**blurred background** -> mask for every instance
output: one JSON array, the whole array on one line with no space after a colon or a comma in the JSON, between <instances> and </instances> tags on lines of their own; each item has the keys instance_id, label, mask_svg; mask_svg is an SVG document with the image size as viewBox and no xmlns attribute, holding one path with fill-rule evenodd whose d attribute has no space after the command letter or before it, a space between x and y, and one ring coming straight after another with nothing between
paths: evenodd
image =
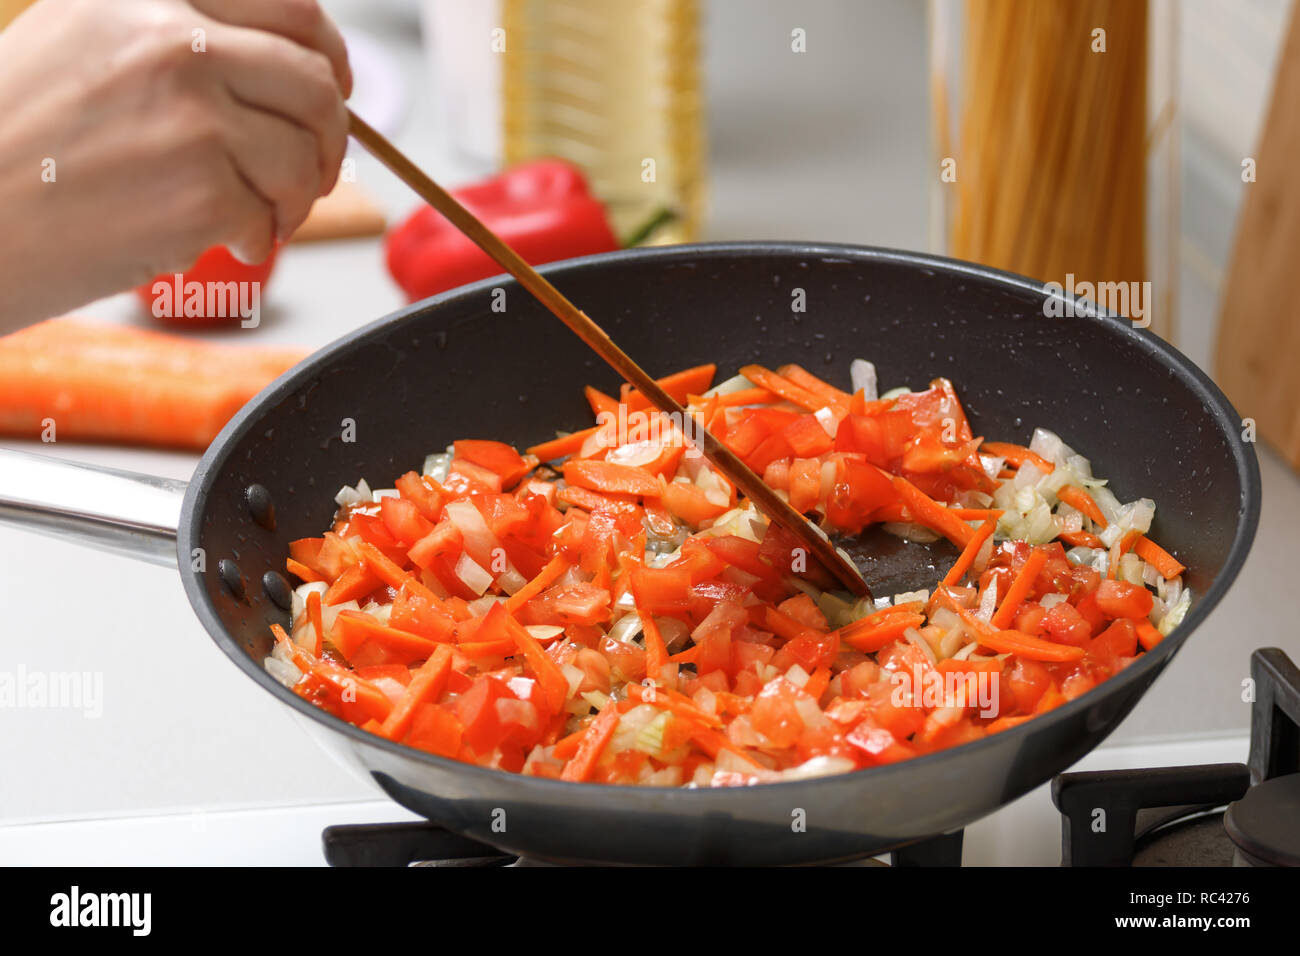
<instances>
[{"instance_id":1,"label":"blurred background","mask_svg":"<svg viewBox=\"0 0 1300 956\"><path fill-rule=\"evenodd\" d=\"M1151 326L1213 375L1272 445L1261 445L1265 514L1253 554L1233 591L1111 742L1242 736L1250 717L1240 694L1250 648L1274 644L1296 650L1297 594L1288 574L1300 512L1295 376L1300 319L1279 286L1300 251L1300 198L1290 185L1300 118L1300 48L1290 0L933 0L356 0L321 0L345 31L357 80L352 107L448 187L469 184L538 156L561 156L582 168L617 240L808 239L938 251L1053 280L1151 282ZM0 814L11 820L137 812L141 809L359 799L370 791L309 748L286 749L267 742L289 719L223 660L193 619L171 572L99 556L78 602L70 602L40 569L67 564L69 545L0 528L0 580L12 612L2 642L34 667L105 671L105 716L92 724L75 714L0 713L0 732L33 771L21 788L0 782ZM394 276L386 265L383 233L402 224L418 205L408 190L354 144L355 174L276 260L256 332L217 322L183 330L194 339L316 347L439 286L437 270ZM59 441L36 450L188 479L196 454ZM127 294L87 306L85 315L137 327L174 331ZM197 675L198 692L225 705L217 715L192 706L196 686L143 676L161 672ZM123 590L140 595L140 614L128 628L119 609ZM160 707L183 725L158 729ZM24 4L0 0L0 22Z\"/></svg>"}]
</instances>

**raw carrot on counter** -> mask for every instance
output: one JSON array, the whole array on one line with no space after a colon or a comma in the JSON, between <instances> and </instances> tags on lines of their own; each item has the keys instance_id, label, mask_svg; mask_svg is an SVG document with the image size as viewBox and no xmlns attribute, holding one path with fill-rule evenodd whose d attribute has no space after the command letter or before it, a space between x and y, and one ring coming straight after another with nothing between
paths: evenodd
<instances>
[{"instance_id":1,"label":"raw carrot on counter","mask_svg":"<svg viewBox=\"0 0 1300 956\"><path fill-rule=\"evenodd\" d=\"M64 317L43 322L0 338L0 435L37 438L52 424L56 439L122 442L197 449L205 449L228 420L255 394L308 353L303 349L215 344L150 331Z\"/></svg>"}]
</instances>

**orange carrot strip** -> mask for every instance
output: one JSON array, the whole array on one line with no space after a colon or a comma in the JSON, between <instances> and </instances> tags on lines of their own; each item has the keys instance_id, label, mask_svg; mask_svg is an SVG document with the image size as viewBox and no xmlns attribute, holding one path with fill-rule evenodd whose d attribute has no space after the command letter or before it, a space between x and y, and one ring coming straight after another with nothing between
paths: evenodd
<instances>
[{"instance_id":1,"label":"orange carrot strip","mask_svg":"<svg viewBox=\"0 0 1300 956\"><path fill-rule=\"evenodd\" d=\"M795 384L824 399L829 404L847 413L852 399L851 395L833 386L796 364L787 364L780 367L776 372Z\"/></svg>"},{"instance_id":2,"label":"orange carrot strip","mask_svg":"<svg viewBox=\"0 0 1300 956\"><path fill-rule=\"evenodd\" d=\"M777 396L766 388L757 387L742 389L724 394L716 394L707 399L697 395L688 395L688 404L701 404L707 401L716 403L716 407L736 407L752 405L771 404L777 400ZM706 411L706 422L711 416L711 411Z\"/></svg>"},{"instance_id":3,"label":"orange carrot strip","mask_svg":"<svg viewBox=\"0 0 1300 956\"><path fill-rule=\"evenodd\" d=\"M948 509L964 521L983 521L991 518L995 520L1000 519L1006 511L999 509L953 508Z\"/></svg>"},{"instance_id":4,"label":"orange carrot strip","mask_svg":"<svg viewBox=\"0 0 1300 956\"><path fill-rule=\"evenodd\" d=\"M306 601L306 610L310 623L314 630L316 637L313 653L318 657L322 652L324 636L323 629L323 617L321 596L319 591L313 591L308 594Z\"/></svg>"},{"instance_id":5,"label":"orange carrot strip","mask_svg":"<svg viewBox=\"0 0 1300 956\"><path fill-rule=\"evenodd\" d=\"M611 702L602 709L584 732L575 754L566 764L561 774L561 779L574 782L586 781L591 775L598 760L616 729L620 716L616 706Z\"/></svg>"},{"instance_id":6,"label":"orange carrot strip","mask_svg":"<svg viewBox=\"0 0 1300 956\"><path fill-rule=\"evenodd\" d=\"M1134 619L1139 642L1144 649L1148 651L1152 650L1165 636L1146 619Z\"/></svg>"},{"instance_id":7,"label":"orange carrot strip","mask_svg":"<svg viewBox=\"0 0 1300 956\"><path fill-rule=\"evenodd\" d=\"M1084 531L1075 532L1060 532L1057 537L1072 547L1102 548L1104 545L1100 538L1094 534Z\"/></svg>"},{"instance_id":8,"label":"orange carrot strip","mask_svg":"<svg viewBox=\"0 0 1300 956\"><path fill-rule=\"evenodd\" d=\"M657 384L679 403L684 403L690 393L702 393L709 388L716 373L716 365L711 363L682 370L656 380ZM637 390L626 386L620 398L628 407L629 411L641 410L650 407L650 401Z\"/></svg>"},{"instance_id":9,"label":"orange carrot strip","mask_svg":"<svg viewBox=\"0 0 1300 956\"><path fill-rule=\"evenodd\" d=\"M819 700L825 692L831 679L831 670L827 667L823 666L816 669L805 684L802 690L815 700Z\"/></svg>"},{"instance_id":10,"label":"orange carrot strip","mask_svg":"<svg viewBox=\"0 0 1300 956\"><path fill-rule=\"evenodd\" d=\"M658 626L651 614L643 612L638 608L637 610L642 622L645 639L645 660L647 677L655 682L660 680L663 667L668 664L668 654L667 649Z\"/></svg>"},{"instance_id":11,"label":"orange carrot strip","mask_svg":"<svg viewBox=\"0 0 1300 956\"><path fill-rule=\"evenodd\" d=\"M589 437L599 432L603 426L597 425L529 447L527 453L535 456L542 462L550 462L578 452Z\"/></svg>"},{"instance_id":12,"label":"orange carrot strip","mask_svg":"<svg viewBox=\"0 0 1300 956\"><path fill-rule=\"evenodd\" d=\"M559 666L545 651L539 642L498 603L489 613L485 623L500 609L500 613L504 618L505 630L524 656L535 675L552 713L558 713L563 709L569 694L568 680Z\"/></svg>"},{"instance_id":13,"label":"orange carrot strip","mask_svg":"<svg viewBox=\"0 0 1300 956\"><path fill-rule=\"evenodd\" d=\"M1059 644L1013 630L998 630L993 634L979 636L979 643L988 647L998 653L1008 653L1034 660L1054 662L1064 662L1077 660L1084 655L1084 649L1073 645Z\"/></svg>"},{"instance_id":14,"label":"orange carrot strip","mask_svg":"<svg viewBox=\"0 0 1300 956\"><path fill-rule=\"evenodd\" d=\"M1107 526L1107 522L1100 508L1090 494L1085 490L1073 485L1065 485L1057 493L1059 499L1082 513L1104 530Z\"/></svg>"},{"instance_id":15,"label":"orange carrot strip","mask_svg":"<svg viewBox=\"0 0 1300 956\"><path fill-rule=\"evenodd\" d=\"M964 549L975 530L950 509L932 499L906 479L881 470L891 481L902 502L912 514L913 520L940 533L960 548Z\"/></svg>"},{"instance_id":16,"label":"orange carrot strip","mask_svg":"<svg viewBox=\"0 0 1300 956\"><path fill-rule=\"evenodd\" d=\"M798 385L781 375L759 365L748 365L740 368L740 374L759 386L767 389L782 398L808 410L814 412L830 404L822 397Z\"/></svg>"},{"instance_id":17,"label":"orange carrot strip","mask_svg":"<svg viewBox=\"0 0 1300 956\"><path fill-rule=\"evenodd\" d=\"M872 653L881 649L890 643L902 637L908 628L919 628L925 624L925 615L918 613L900 613L889 616L869 627L860 627L868 618L845 627L840 630L841 639L856 649L865 653Z\"/></svg>"},{"instance_id":18,"label":"orange carrot strip","mask_svg":"<svg viewBox=\"0 0 1300 956\"><path fill-rule=\"evenodd\" d=\"M372 544L362 541L359 546L366 563L370 569L383 583L400 591L403 586L407 586L415 593L424 598L437 609L450 615L450 611L444 601L412 574L403 569Z\"/></svg>"},{"instance_id":19,"label":"orange carrot strip","mask_svg":"<svg viewBox=\"0 0 1300 956\"><path fill-rule=\"evenodd\" d=\"M1144 535L1140 535L1133 546L1134 552L1143 560L1155 567L1158 573L1167 579L1176 578L1186 570L1185 566L1160 546Z\"/></svg>"},{"instance_id":20,"label":"orange carrot strip","mask_svg":"<svg viewBox=\"0 0 1300 956\"><path fill-rule=\"evenodd\" d=\"M412 677L403 696L386 717L380 730L381 735L393 740L399 740L406 735L418 704L438 700L445 688L452 668L453 652L450 645L440 643Z\"/></svg>"},{"instance_id":21,"label":"orange carrot strip","mask_svg":"<svg viewBox=\"0 0 1300 956\"><path fill-rule=\"evenodd\" d=\"M563 575L570 565L566 557L561 554L557 554L542 569L537 575L505 602L507 611L513 614L519 610L530 600L542 592Z\"/></svg>"},{"instance_id":22,"label":"orange carrot strip","mask_svg":"<svg viewBox=\"0 0 1300 956\"><path fill-rule=\"evenodd\" d=\"M1055 467L1054 463L1047 460L1026 447L1011 443L985 441L982 446L982 451L995 457L1003 458L1017 467L1022 466L1025 462L1030 462L1040 471L1044 473L1051 473Z\"/></svg>"},{"instance_id":23,"label":"orange carrot strip","mask_svg":"<svg viewBox=\"0 0 1300 956\"><path fill-rule=\"evenodd\" d=\"M974 533L959 557L942 581L946 585L955 585L959 583L972 566L984 543L993 533L997 524L997 518L988 518Z\"/></svg>"},{"instance_id":24,"label":"orange carrot strip","mask_svg":"<svg viewBox=\"0 0 1300 956\"><path fill-rule=\"evenodd\" d=\"M1035 549L1030 554L1009 588L1001 604L991 620L991 626L1002 631L1010 626L1019 607L1032 590L1038 575L1046 563L1047 553L1044 549Z\"/></svg>"},{"instance_id":25,"label":"orange carrot strip","mask_svg":"<svg viewBox=\"0 0 1300 956\"><path fill-rule=\"evenodd\" d=\"M325 580L324 578L308 567L304 564L291 558L286 558L286 570L306 583L312 583Z\"/></svg>"},{"instance_id":26,"label":"orange carrot strip","mask_svg":"<svg viewBox=\"0 0 1300 956\"><path fill-rule=\"evenodd\" d=\"M594 414L599 416L603 413L608 413L617 416L619 404L618 400L588 384L584 390L584 394Z\"/></svg>"}]
</instances>

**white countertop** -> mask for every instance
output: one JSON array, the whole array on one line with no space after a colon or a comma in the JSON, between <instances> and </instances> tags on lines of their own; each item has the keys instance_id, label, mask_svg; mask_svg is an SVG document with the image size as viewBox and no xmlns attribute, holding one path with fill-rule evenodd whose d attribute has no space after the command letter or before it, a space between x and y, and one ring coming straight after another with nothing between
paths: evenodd
<instances>
[{"instance_id":1,"label":"white countertop","mask_svg":"<svg viewBox=\"0 0 1300 956\"><path fill-rule=\"evenodd\" d=\"M325 757L281 707L229 665L194 618L174 572L0 527L0 669L103 674L102 716L67 710L1 708L0 860L252 862L255 848L214 839L150 842L152 856L130 855L132 823L93 823L112 818L202 820L211 835L250 810L328 804L318 815L288 814L309 831L327 823L401 818L398 809L378 802L378 790ZM927 145L921 5L893 3L864 9L817 5L799 10L799 23L829 52L816 61L792 63L779 42L767 62L749 52L771 31L787 37L789 26L771 5L718 4L711 10L708 70L712 109L712 238L807 238L924 248ZM1250 713L1239 697L1250 648L1271 643L1296 649L1297 590L1289 579L1300 512L1300 481L1265 453L1265 515L1255 549L1237 586L1117 733L1112 742L1179 736L1207 745L1247 726ZM402 296L385 274L377 240L288 247L269 287L261 329L209 334L220 339L256 335L259 343L321 344L402 304ZM464 179L464 167L440 145L415 31L392 2L360 15L358 2L335 2L341 18L384 38L411 94L409 116L394 138L448 183ZM4 444L186 479L197 458L186 454L87 446ZM90 857L42 857L40 840L57 831L15 825L79 820L101 837ZM365 155L358 154L359 182L396 215L411 209L415 200ZM107 320L147 324L133 300L119 296L84 310ZM307 862L301 838L281 859ZM832 14L860 21L856 31L836 29Z\"/></svg>"}]
</instances>

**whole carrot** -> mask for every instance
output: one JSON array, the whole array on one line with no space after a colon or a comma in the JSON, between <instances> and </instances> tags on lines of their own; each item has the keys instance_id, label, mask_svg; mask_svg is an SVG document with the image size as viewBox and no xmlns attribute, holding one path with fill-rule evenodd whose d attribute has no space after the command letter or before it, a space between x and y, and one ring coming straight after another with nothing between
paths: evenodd
<instances>
[{"instance_id":1,"label":"whole carrot","mask_svg":"<svg viewBox=\"0 0 1300 956\"><path fill-rule=\"evenodd\" d=\"M306 356L300 349L218 345L150 331L66 318L49 320L0 338L0 434L36 438L51 434L58 439L122 442L169 447L205 449L233 414L272 380Z\"/></svg>"}]
</instances>

